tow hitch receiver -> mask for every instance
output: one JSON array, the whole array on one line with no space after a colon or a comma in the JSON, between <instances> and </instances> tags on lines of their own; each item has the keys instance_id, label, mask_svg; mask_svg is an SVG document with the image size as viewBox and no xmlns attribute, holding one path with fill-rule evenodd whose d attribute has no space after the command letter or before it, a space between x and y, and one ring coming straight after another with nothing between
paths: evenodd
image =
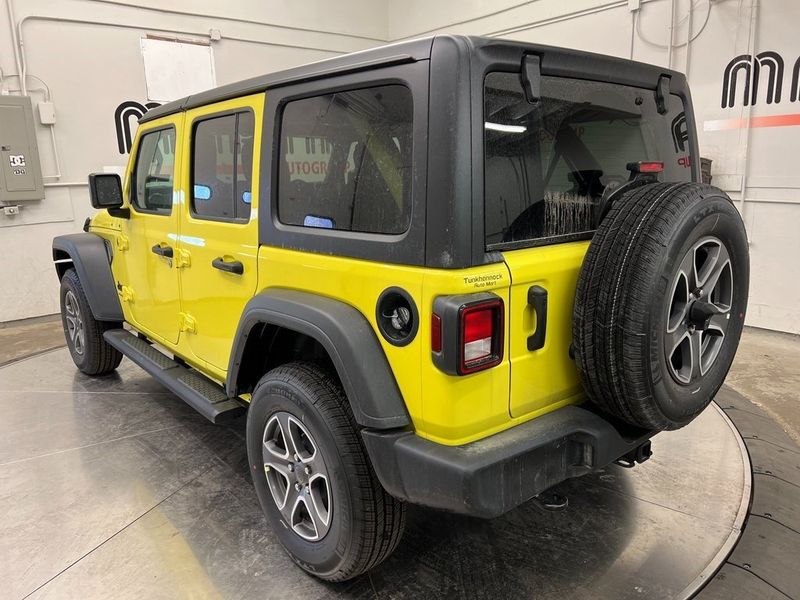
<instances>
[{"instance_id":1,"label":"tow hitch receiver","mask_svg":"<svg viewBox=\"0 0 800 600\"><path fill-rule=\"evenodd\" d=\"M640 464L648 460L652 456L651 441L647 439L647 441L624 455L615 461L613 463L625 468L633 468L636 464Z\"/></svg>"}]
</instances>

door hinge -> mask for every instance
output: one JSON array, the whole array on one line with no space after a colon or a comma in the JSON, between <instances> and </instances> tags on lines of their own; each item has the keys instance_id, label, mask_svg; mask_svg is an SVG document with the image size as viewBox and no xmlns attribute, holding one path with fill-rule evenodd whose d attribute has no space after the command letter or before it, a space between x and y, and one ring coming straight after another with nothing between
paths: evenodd
<instances>
[{"instance_id":1,"label":"door hinge","mask_svg":"<svg viewBox=\"0 0 800 600\"><path fill-rule=\"evenodd\" d=\"M184 249L178 249L174 258L176 268L183 268L191 266L191 255L189 251Z\"/></svg>"},{"instance_id":2,"label":"door hinge","mask_svg":"<svg viewBox=\"0 0 800 600\"><path fill-rule=\"evenodd\" d=\"M118 287L120 298L123 302L133 303L135 295L133 290L128 286L123 286Z\"/></svg>"},{"instance_id":3,"label":"door hinge","mask_svg":"<svg viewBox=\"0 0 800 600\"><path fill-rule=\"evenodd\" d=\"M121 234L116 237L116 250L123 252L129 250L129 240L127 236Z\"/></svg>"},{"instance_id":4,"label":"door hinge","mask_svg":"<svg viewBox=\"0 0 800 600\"><path fill-rule=\"evenodd\" d=\"M181 312L179 315L179 327L180 331L184 331L188 333L196 333L196 322L195 318L190 315L186 313Z\"/></svg>"}]
</instances>

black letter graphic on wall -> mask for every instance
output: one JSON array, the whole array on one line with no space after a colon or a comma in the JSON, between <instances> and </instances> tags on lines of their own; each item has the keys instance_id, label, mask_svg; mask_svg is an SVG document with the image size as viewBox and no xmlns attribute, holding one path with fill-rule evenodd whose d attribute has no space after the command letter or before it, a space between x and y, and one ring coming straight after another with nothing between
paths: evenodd
<instances>
[{"instance_id":1,"label":"black letter graphic on wall","mask_svg":"<svg viewBox=\"0 0 800 600\"><path fill-rule=\"evenodd\" d=\"M760 74L763 66L767 68L769 72L767 86L767 104L780 102L782 94L782 87L784 72L784 60L778 53L771 51L760 52L754 59L751 55L740 55L729 62L725 69L723 80L722 101L721 108L732 108L735 104L737 83L740 71L745 71L743 100L744 107L757 104Z\"/></svg>"},{"instance_id":2,"label":"black letter graphic on wall","mask_svg":"<svg viewBox=\"0 0 800 600\"><path fill-rule=\"evenodd\" d=\"M794 65L793 70L792 76L791 97L791 101L794 102L800 99L799 93L800 83L800 58L799 56Z\"/></svg>"},{"instance_id":3,"label":"black letter graphic on wall","mask_svg":"<svg viewBox=\"0 0 800 600\"><path fill-rule=\"evenodd\" d=\"M155 102L149 102L144 105L135 101L124 101L115 109L115 124L118 147L119 154L126 154L130 152L132 145L132 131L130 122L130 118L134 117L138 120L150 109L160 106L160 104Z\"/></svg>"},{"instance_id":4,"label":"black letter graphic on wall","mask_svg":"<svg viewBox=\"0 0 800 600\"><path fill-rule=\"evenodd\" d=\"M757 99L757 95L759 83L760 67L767 66L769 73L767 92L767 104L778 103L781 99L782 87L784 72L784 62L782 57L778 53L770 51L765 51L756 56L757 63L754 65L752 95L751 103L755 106Z\"/></svg>"},{"instance_id":5,"label":"black letter graphic on wall","mask_svg":"<svg viewBox=\"0 0 800 600\"><path fill-rule=\"evenodd\" d=\"M724 71L721 108L726 108L733 107L735 103L736 84L739 70L745 70L744 106L749 105L750 94L750 86L752 67L752 55L739 55L729 62Z\"/></svg>"}]
</instances>

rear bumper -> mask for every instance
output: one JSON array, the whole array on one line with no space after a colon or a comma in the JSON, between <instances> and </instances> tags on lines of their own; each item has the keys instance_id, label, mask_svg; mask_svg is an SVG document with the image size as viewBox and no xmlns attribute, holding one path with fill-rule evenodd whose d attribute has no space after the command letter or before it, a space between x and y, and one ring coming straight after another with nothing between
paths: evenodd
<instances>
[{"instance_id":1,"label":"rear bumper","mask_svg":"<svg viewBox=\"0 0 800 600\"><path fill-rule=\"evenodd\" d=\"M636 449L652 437L654 433L611 422L606 418L580 406L568 406L479 441L460 446L446 446L429 441L407 431L394 432L363 430L362 435L377 475L387 492L401 500L458 513L489 518L499 516L560 482L602 468Z\"/></svg>"}]
</instances>

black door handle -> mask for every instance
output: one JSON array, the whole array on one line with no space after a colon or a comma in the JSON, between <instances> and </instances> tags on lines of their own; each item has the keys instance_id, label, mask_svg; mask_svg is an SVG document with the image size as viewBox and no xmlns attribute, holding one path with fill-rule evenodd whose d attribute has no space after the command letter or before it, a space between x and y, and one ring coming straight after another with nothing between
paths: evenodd
<instances>
[{"instance_id":1,"label":"black door handle","mask_svg":"<svg viewBox=\"0 0 800 600\"><path fill-rule=\"evenodd\" d=\"M529 351L539 350L544 346L546 337L547 317L548 294L547 290L537 285L528 289L528 304L533 307L536 317L536 329L532 335L527 338L527 347Z\"/></svg>"},{"instance_id":2,"label":"black door handle","mask_svg":"<svg viewBox=\"0 0 800 600\"><path fill-rule=\"evenodd\" d=\"M243 274L244 270L243 262L237 261L225 261L222 257L218 257L212 260L212 266L217 269L227 272L239 275Z\"/></svg>"},{"instance_id":3,"label":"black door handle","mask_svg":"<svg viewBox=\"0 0 800 600\"><path fill-rule=\"evenodd\" d=\"M160 256L167 258L173 258L173 248L170 246L162 246L159 244L157 244L152 247L152 252Z\"/></svg>"}]
</instances>

